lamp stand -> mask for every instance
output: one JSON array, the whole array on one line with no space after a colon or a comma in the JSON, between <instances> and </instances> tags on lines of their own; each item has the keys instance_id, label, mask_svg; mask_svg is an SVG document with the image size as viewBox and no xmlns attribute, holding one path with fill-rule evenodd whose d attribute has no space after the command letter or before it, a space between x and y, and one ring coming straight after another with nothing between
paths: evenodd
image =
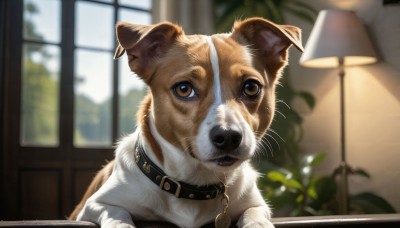
<instances>
[{"instance_id":1,"label":"lamp stand","mask_svg":"<svg viewBox=\"0 0 400 228\"><path fill-rule=\"evenodd\" d=\"M338 208L340 214L348 214L350 209L348 185L348 177L353 171L346 162L345 111L345 77L345 66L353 65L351 66L370 64L377 62L376 53L362 22L354 12L345 10L333 9L329 10L323 10L319 12L318 16L307 42L304 52L300 59L300 64L307 67L326 68L339 67L340 87L340 148L341 156L340 165L334 170L333 177L339 176L338 185Z\"/></svg>"},{"instance_id":2,"label":"lamp stand","mask_svg":"<svg viewBox=\"0 0 400 228\"><path fill-rule=\"evenodd\" d=\"M345 91L344 82L345 73L344 66L344 59L339 57L339 67L340 89L340 134L341 158L340 165L338 168L340 171L339 199L339 214L348 214L348 167L346 161L346 153L345 149L346 145L345 128L345 94L344 89Z\"/></svg>"}]
</instances>

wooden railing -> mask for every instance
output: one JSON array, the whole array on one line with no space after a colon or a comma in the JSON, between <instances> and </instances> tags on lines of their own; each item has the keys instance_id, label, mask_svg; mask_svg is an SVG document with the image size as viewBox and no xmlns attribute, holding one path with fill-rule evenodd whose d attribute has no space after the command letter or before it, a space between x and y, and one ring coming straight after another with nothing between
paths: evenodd
<instances>
[{"instance_id":1,"label":"wooden railing","mask_svg":"<svg viewBox=\"0 0 400 228\"><path fill-rule=\"evenodd\" d=\"M380 215L357 215L335 216L296 217L273 218L273 222L276 228L292 228L296 227L303 228L345 228L388 228L400 228L400 214L384 214ZM25 227L29 228L36 227L46 228L63 227L86 228L99 227L93 223L88 222L84 222L61 220L36 220L34 221L0 221L0 227ZM177 226L170 224L155 222L136 222L138 228L174 228ZM213 227L212 223L210 225L204 227Z\"/></svg>"}]
</instances>

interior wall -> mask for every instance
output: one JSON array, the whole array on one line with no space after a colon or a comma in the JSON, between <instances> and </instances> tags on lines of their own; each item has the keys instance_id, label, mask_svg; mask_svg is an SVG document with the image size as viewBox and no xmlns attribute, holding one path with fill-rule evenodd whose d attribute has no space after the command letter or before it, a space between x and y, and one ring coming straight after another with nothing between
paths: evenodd
<instances>
[{"instance_id":1,"label":"interior wall","mask_svg":"<svg viewBox=\"0 0 400 228\"><path fill-rule=\"evenodd\" d=\"M170 21L171 22L176 23L183 27L186 34L204 34L209 35L213 33L214 17L212 9L212 0L191 1L187 0L153 0L153 14L154 22Z\"/></svg>"},{"instance_id":2,"label":"interior wall","mask_svg":"<svg viewBox=\"0 0 400 228\"><path fill-rule=\"evenodd\" d=\"M346 114L347 161L352 168L363 168L371 175L371 179L361 178L350 178L349 183L350 192L355 193L366 191L372 191L387 199L400 213L400 164L400 23L400 5L383 5L381 0L302 0L318 10L335 8L355 11L366 26L368 31L379 54L380 61L376 64L359 67L346 67L345 90ZM325 174L331 173L338 166L340 158L340 143L339 82L338 71L334 69L324 69L306 68L299 66L298 62L301 54L293 48L291 51L290 68L291 81L296 89L309 91L316 97L316 107L311 111L299 100L291 105L299 111L304 118L304 138L301 144L304 153L314 153L324 151L329 155L318 172ZM305 45L313 26L291 15L287 15L287 22L303 28L303 44Z\"/></svg>"}]
</instances>

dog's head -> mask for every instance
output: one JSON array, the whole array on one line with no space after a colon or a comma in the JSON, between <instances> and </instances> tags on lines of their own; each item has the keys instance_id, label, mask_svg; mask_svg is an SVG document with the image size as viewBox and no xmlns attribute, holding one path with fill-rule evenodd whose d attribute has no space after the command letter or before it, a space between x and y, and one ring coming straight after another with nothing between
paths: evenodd
<instances>
[{"instance_id":1,"label":"dog's head","mask_svg":"<svg viewBox=\"0 0 400 228\"><path fill-rule=\"evenodd\" d=\"M130 69L146 82L151 92L151 114L158 132L163 138L177 147L184 153L190 154L209 168L223 170L231 169L253 156L257 144L270 125L275 109L275 86L283 68L287 63L287 50L292 44L302 51L300 30L294 26L278 25L261 18L252 18L241 22L236 22L231 33L210 36L194 35L186 35L179 26L169 23L162 23L148 26L123 23L117 25L117 37L120 44L115 53L115 59L127 52Z\"/></svg>"}]
</instances>

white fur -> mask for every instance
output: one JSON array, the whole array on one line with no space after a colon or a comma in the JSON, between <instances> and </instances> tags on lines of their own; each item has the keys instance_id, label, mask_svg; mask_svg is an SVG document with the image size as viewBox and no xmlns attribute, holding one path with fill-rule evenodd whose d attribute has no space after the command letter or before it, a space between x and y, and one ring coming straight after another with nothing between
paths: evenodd
<instances>
[{"instance_id":1,"label":"white fur","mask_svg":"<svg viewBox=\"0 0 400 228\"><path fill-rule=\"evenodd\" d=\"M154 220L167 221L175 224L180 227L194 228L214 221L217 214L222 211L221 198L209 200L196 200L178 199L173 195L163 191L146 177L137 166L134 161L135 142L140 138L147 154L166 174L178 180L200 185L213 184L223 180L228 187L227 190L230 200L228 212L233 221L238 221L238 227L274 227L270 221L270 209L264 201L256 185L257 174L248 161L254 153L256 142L254 134L238 110L233 110L223 101L219 76L218 55L211 38L206 38L211 50L210 58L214 72L214 89L216 97L215 101L211 107L207 116L201 124L196 141L196 146L199 151L199 158L194 158L174 146L160 135L154 123L155 113L151 113L150 128L152 134L160 146L164 156L163 164L159 163L139 129L122 140L117 147L115 156L116 158L113 173L102 187L88 199L84 207L78 216L77 220L92 221L99 224L103 227L135 227L132 220ZM216 124L235 125L243 132L243 142L240 149L241 153L239 158L243 162L235 166L227 168L219 167L208 160L214 156L212 144L209 139L209 131Z\"/></svg>"},{"instance_id":2,"label":"white fur","mask_svg":"<svg viewBox=\"0 0 400 228\"><path fill-rule=\"evenodd\" d=\"M219 64L218 55L214 44L211 37L209 36L205 36L205 38L209 46L210 50L210 59L212 66L214 79L213 88L215 99L215 103L217 104L221 104L222 102L222 96L221 85L219 68Z\"/></svg>"}]
</instances>

